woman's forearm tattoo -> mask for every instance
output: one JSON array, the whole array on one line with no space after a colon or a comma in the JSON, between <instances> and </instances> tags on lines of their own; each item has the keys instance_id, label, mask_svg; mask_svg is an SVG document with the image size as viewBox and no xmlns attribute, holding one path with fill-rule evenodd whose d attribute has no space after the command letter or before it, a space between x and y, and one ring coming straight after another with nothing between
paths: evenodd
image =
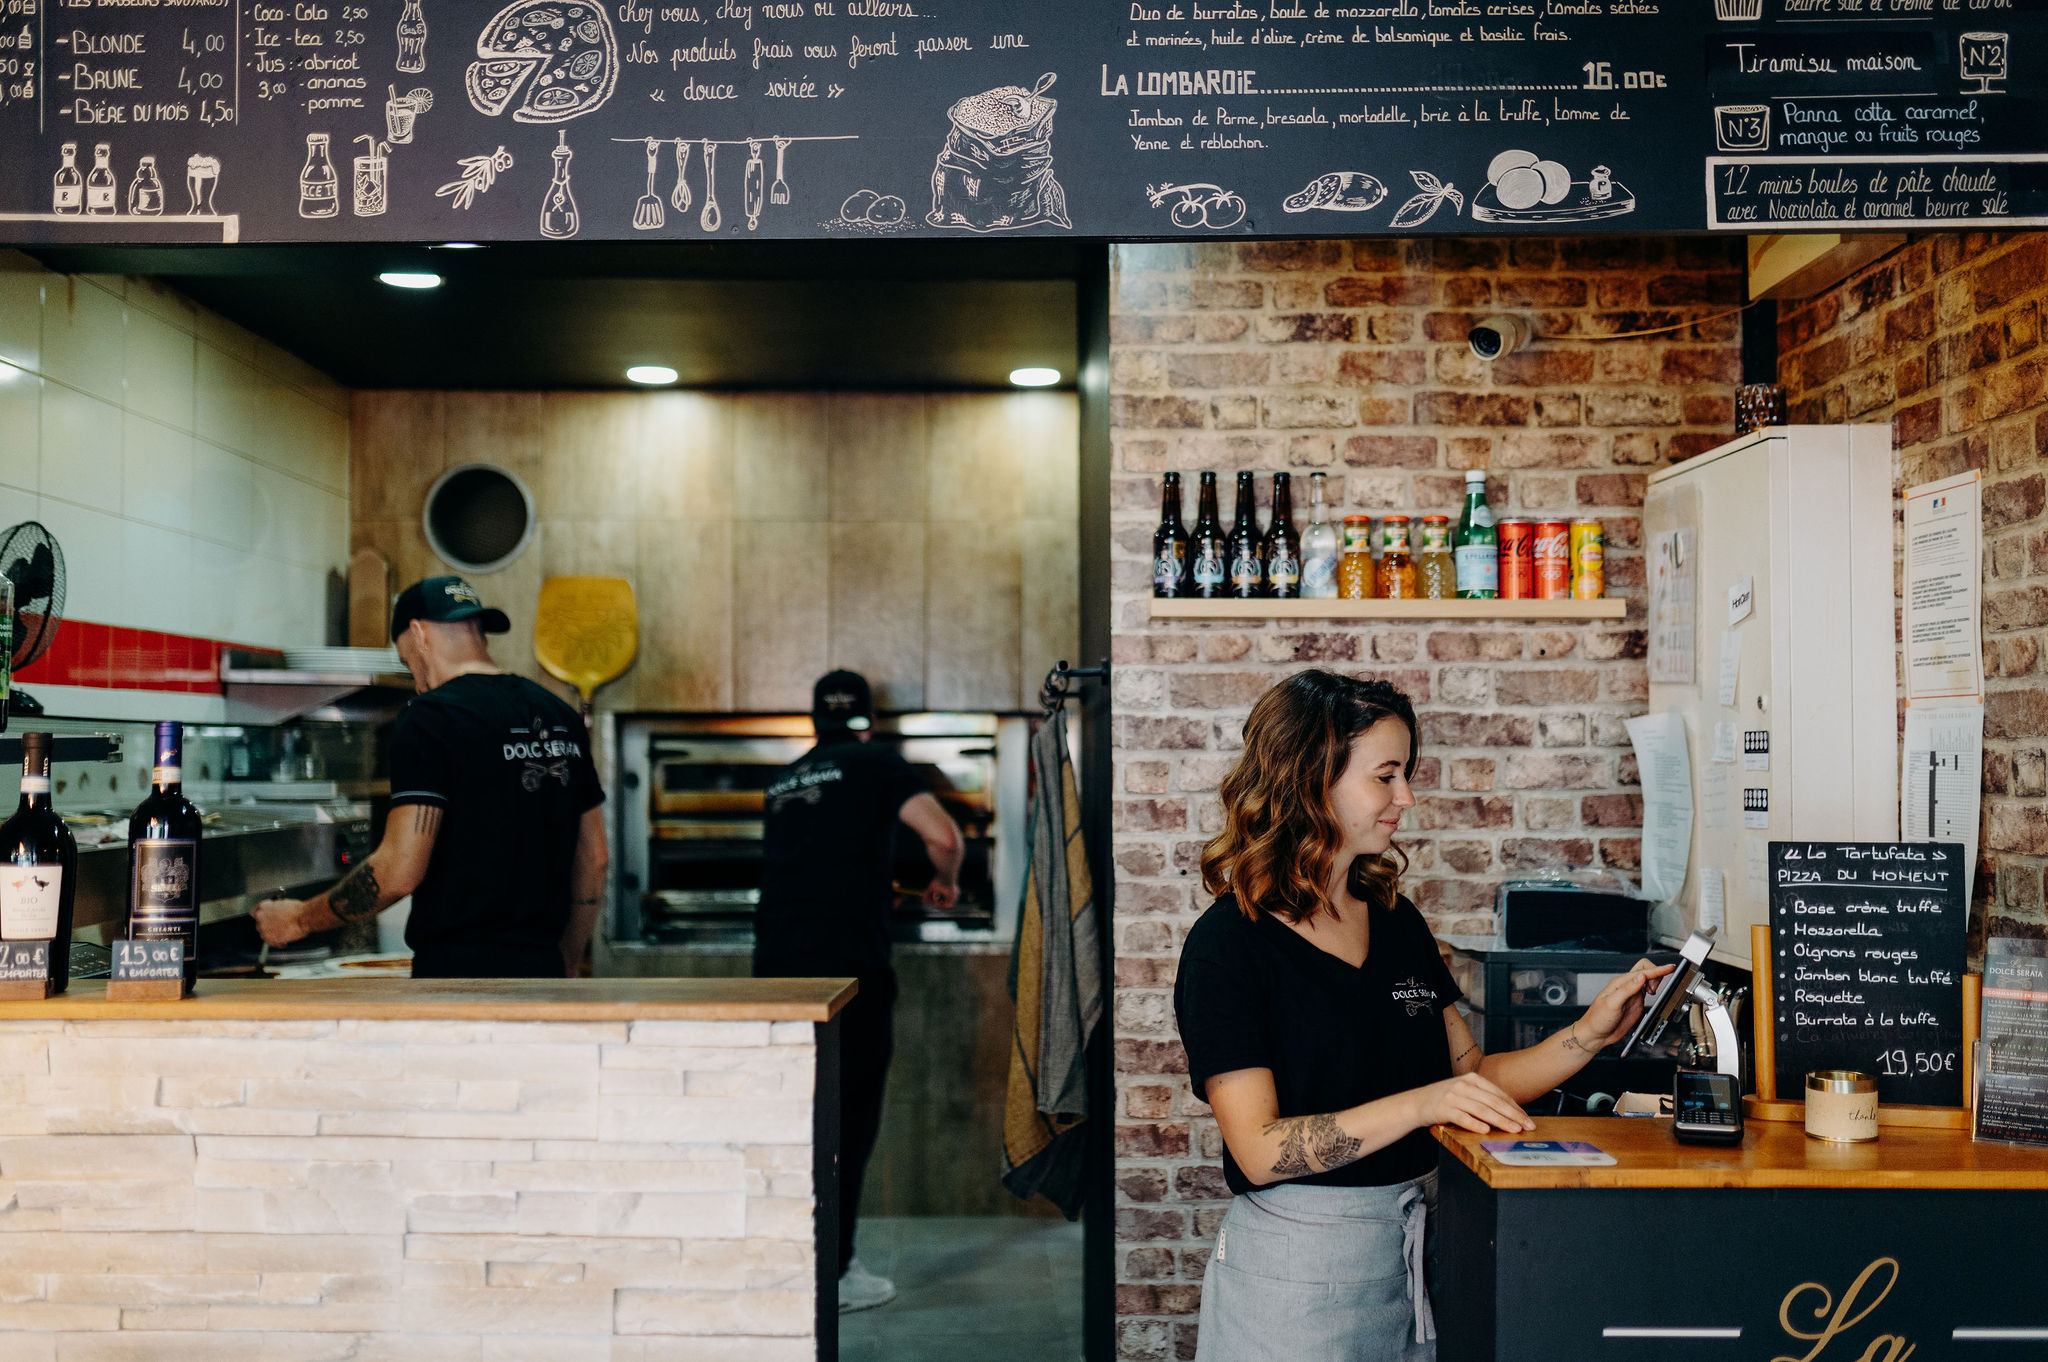
<instances>
[{"instance_id":1,"label":"woman's forearm tattoo","mask_svg":"<svg viewBox=\"0 0 2048 1362\"><path fill-rule=\"evenodd\" d=\"M1267 1123L1263 1133L1280 1137L1281 1148L1272 1165L1273 1172L1285 1178L1329 1170L1356 1161L1363 1152L1362 1142L1344 1131L1333 1114L1325 1113L1306 1117L1284 1118Z\"/></svg>"}]
</instances>

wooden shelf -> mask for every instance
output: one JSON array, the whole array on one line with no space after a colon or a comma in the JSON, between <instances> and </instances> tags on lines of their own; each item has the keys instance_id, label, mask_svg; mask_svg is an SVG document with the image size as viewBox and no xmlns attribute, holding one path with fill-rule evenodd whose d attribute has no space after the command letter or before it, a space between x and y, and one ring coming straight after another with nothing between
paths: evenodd
<instances>
[{"instance_id":1,"label":"wooden shelf","mask_svg":"<svg viewBox=\"0 0 2048 1362\"><path fill-rule=\"evenodd\" d=\"M1593 600L1559 599L1542 600L1526 599L1492 600L1392 599L1344 600L1324 599L1151 599L1150 616L1155 619L1246 620L1489 620L1617 620L1626 617L1627 601L1613 597Z\"/></svg>"}]
</instances>

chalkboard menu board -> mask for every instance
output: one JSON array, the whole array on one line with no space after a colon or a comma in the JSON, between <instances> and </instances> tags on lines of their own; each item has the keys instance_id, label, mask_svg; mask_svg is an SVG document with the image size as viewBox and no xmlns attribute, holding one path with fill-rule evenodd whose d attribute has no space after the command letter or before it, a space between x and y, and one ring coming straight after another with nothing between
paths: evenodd
<instances>
[{"instance_id":1,"label":"chalkboard menu board","mask_svg":"<svg viewBox=\"0 0 2048 1362\"><path fill-rule=\"evenodd\" d=\"M2048 222L2048 10L2035 0L961 0L0 0L0 241L40 242L798 238L1014 233L1115 238L2006 227Z\"/></svg>"},{"instance_id":2,"label":"chalkboard menu board","mask_svg":"<svg viewBox=\"0 0 2048 1362\"><path fill-rule=\"evenodd\" d=\"M1959 843L1773 842L1769 846L1777 1090L1782 1099L1802 1098L1806 1072L1827 1068L1857 1069L1877 1077L1881 1104L1961 1105L1962 982L1968 909L1964 896L1965 850Z\"/></svg>"}]
</instances>

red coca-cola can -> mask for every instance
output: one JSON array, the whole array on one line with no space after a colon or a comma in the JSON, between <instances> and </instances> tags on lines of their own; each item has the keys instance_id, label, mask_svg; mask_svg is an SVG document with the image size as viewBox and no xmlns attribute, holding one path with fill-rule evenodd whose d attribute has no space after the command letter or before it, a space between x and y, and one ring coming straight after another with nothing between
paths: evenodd
<instances>
[{"instance_id":1,"label":"red coca-cola can","mask_svg":"<svg viewBox=\"0 0 2048 1362\"><path fill-rule=\"evenodd\" d=\"M1534 556L1535 524L1528 519L1502 519L1497 524L1499 575L1498 589L1500 599L1529 599L1535 596L1535 571Z\"/></svg>"},{"instance_id":2,"label":"red coca-cola can","mask_svg":"<svg viewBox=\"0 0 2048 1362\"><path fill-rule=\"evenodd\" d=\"M1562 520L1543 520L1536 523L1533 553L1534 561L1535 599L1569 599L1571 573L1570 522Z\"/></svg>"}]
</instances>

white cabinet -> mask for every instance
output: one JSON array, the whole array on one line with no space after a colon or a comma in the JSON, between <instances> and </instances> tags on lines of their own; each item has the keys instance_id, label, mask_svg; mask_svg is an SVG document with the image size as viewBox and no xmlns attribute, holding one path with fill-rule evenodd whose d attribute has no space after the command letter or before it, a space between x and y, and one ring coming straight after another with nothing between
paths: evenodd
<instances>
[{"instance_id":1,"label":"white cabinet","mask_svg":"<svg viewBox=\"0 0 2048 1362\"><path fill-rule=\"evenodd\" d=\"M1895 838L1898 768L1892 450L1888 425L1768 427L1651 476L1644 512L1645 559L1654 576L1659 535L1688 530L1694 591L1691 683L1659 682L1654 649L1648 708L1684 716L1695 799L1687 877L1675 911L1666 907L1654 918L1659 934L1680 938L1699 923L1701 871L1719 870L1726 879L1726 920L1715 957L1749 965L1749 927L1769 920L1760 859L1769 840ZM1720 704L1720 656L1726 632L1741 642L1735 704ZM1768 770L1746 769L1745 734L1768 734ZM1752 583L1752 613L1730 626L1730 588ZM1734 724L1735 761L1714 762L1717 725ZM1745 818L1746 793L1755 790L1769 806Z\"/></svg>"}]
</instances>

